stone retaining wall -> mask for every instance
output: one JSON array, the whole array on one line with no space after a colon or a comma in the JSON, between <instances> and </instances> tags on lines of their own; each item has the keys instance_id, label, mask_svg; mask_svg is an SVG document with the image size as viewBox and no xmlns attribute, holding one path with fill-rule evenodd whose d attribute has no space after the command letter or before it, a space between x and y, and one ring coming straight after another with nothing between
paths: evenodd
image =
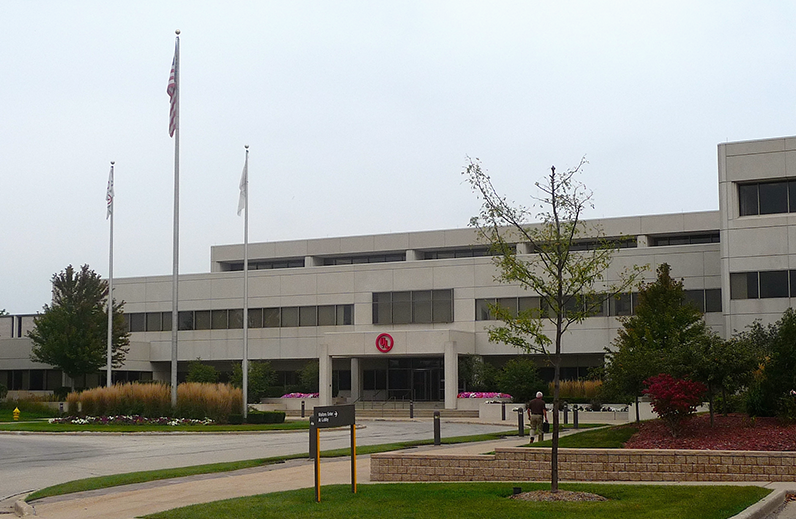
<instances>
[{"instance_id":1,"label":"stone retaining wall","mask_svg":"<svg viewBox=\"0 0 796 519\"><path fill-rule=\"evenodd\" d=\"M796 481L796 452L707 451L689 450L574 449L559 449L559 479L565 481ZM547 481L550 477L551 450L547 448L498 448L494 455L463 455L387 453L371 455L371 481Z\"/></svg>"}]
</instances>

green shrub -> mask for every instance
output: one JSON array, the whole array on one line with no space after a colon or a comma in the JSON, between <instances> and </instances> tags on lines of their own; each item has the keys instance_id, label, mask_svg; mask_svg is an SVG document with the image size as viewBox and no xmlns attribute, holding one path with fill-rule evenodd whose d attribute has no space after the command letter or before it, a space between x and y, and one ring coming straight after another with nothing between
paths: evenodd
<instances>
[{"instance_id":1,"label":"green shrub","mask_svg":"<svg viewBox=\"0 0 796 519\"><path fill-rule=\"evenodd\" d=\"M195 359L197 360L189 362L189 371L186 377L186 382L211 383L217 383L220 375L216 368L210 365L202 363L200 358Z\"/></svg>"},{"instance_id":2,"label":"green shrub","mask_svg":"<svg viewBox=\"0 0 796 519\"><path fill-rule=\"evenodd\" d=\"M72 391L71 387L61 386L53 389L53 394L54 398L58 401L66 401L67 397Z\"/></svg>"},{"instance_id":3,"label":"green shrub","mask_svg":"<svg viewBox=\"0 0 796 519\"><path fill-rule=\"evenodd\" d=\"M243 423L243 415L241 414L230 414L228 417L228 422L229 424L238 425Z\"/></svg>"},{"instance_id":4,"label":"green shrub","mask_svg":"<svg viewBox=\"0 0 796 519\"><path fill-rule=\"evenodd\" d=\"M5 385L1 384L0 385L0 400L4 399L7 395L8 393L8 389Z\"/></svg>"}]
</instances>

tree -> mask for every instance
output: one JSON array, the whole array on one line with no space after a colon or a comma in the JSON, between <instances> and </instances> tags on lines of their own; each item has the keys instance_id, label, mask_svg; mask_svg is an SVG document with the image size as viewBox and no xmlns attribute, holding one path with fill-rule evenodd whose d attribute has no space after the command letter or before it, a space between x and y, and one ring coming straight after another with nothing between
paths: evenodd
<instances>
[{"instance_id":1,"label":"tree","mask_svg":"<svg viewBox=\"0 0 796 519\"><path fill-rule=\"evenodd\" d=\"M317 393L319 390L319 361L310 361L299 371L299 384L301 392L310 393Z\"/></svg>"},{"instance_id":2,"label":"tree","mask_svg":"<svg viewBox=\"0 0 796 519\"><path fill-rule=\"evenodd\" d=\"M34 318L34 328L27 334L33 342L31 359L60 369L74 380L79 376L94 373L107 365L107 311L108 283L85 264L77 272L70 264L65 270L52 276L53 292L52 304L44 306L43 312ZM129 335L124 319L123 308L124 302L113 302L112 367L117 368L121 367L128 351Z\"/></svg>"},{"instance_id":3,"label":"tree","mask_svg":"<svg viewBox=\"0 0 796 519\"><path fill-rule=\"evenodd\" d=\"M507 362L497 375L498 385L498 391L512 395L514 402L526 403L534 398L537 391L545 389L547 385L542 380L539 376L537 368L533 361L527 358L516 358Z\"/></svg>"},{"instance_id":4,"label":"tree","mask_svg":"<svg viewBox=\"0 0 796 519\"><path fill-rule=\"evenodd\" d=\"M668 427L673 437L678 437L684 421L695 413L698 406L702 401L702 397L707 390L706 386L700 382L676 378L664 373L646 380L644 394L650 396L653 409Z\"/></svg>"},{"instance_id":5,"label":"tree","mask_svg":"<svg viewBox=\"0 0 796 519\"><path fill-rule=\"evenodd\" d=\"M497 379L499 370L489 363L484 362L483 358L477 355L466 354L459 356L459 375L460 387L462 391L495 391L498 387Z\"/></svg>"},{"instance_id":6,"label":"tree","mask_svg":"<svg viewBox=\"0 0 796 519\"><path fill-rule=\"evenodd\" d=\"M636 419L639 420L638 407L638 396L643 392L645 380L662 373L667 373L677 378L695 375L694 370L700 360L710 358L710 354L699 355L700 351L708 352L715 335L705 324L701 311L686 301L682 282L672 278L670 265L663 263L658 267L656 281L641 286L638 293L638 303L632 316L620 318L622 326L611 348L606 348L605 382L607 391L636 400Z\"/></svg>"},{"instance_id":7,"label":"tree","mask_svg":"<svg viewBox=\"0 0 796 519\"><path fill-rule=\"evenodd\" d=\"M220 375L214 366L202 363L201 359L197 358L196 360L189 363L189 370L186 379L187 382L208 383L217 383Z\"/></svg>"},{"instance_id":8,"label":"tree","mask_svg":"<svg viewBox=\"0 0 796 519\"><path fill-rule=\"evenodd\" d=\"M602 306L607 298L628 288L640 272L637 268L625 272L616 286L606 283L604 278L617 244L606 239L600 229L588 225L581 219L584 209L591 205L591 193L574 178L586 162L583 158L577 166L561 174L553 166L544 183L534 183L541 194L533 199L540 207L535 215L532 209L510 203L496 191L489 176L482 170L479 162L471 160L464 173L471 186L482 201L481 212L469 222L476 228L480 239L490 244L498 271L497 279L503 283L516 284L539 295L541 306L516 312L493 304L490 309L504 325L488 329L490 341L512 345L528 353L542 353L550 358L554 369L552 454L551 459L551 491L558 492L559 399L561 358L564 334L572 324L579 323ZM580 240L589 244L576 252L575 246ZM548 322L553 328L551 339L543 324ZM535 217L542 223L532 224Z\"/></svg>"},{"instance_id":9,"label":"tree","mask_svg":"<svg viewBox=\"0 0 796 519\"><path fill-rule=\"evenodd\" d=\"M247 386L248 392L247 399L247 403L259 403L266 395L269 387L273 385L276 381L276 373L269 361L252 361L248 363L248 375ZM234 387L242 388L242 366L236 362L233 366L233 373L231 378L231 382Z\"/></svg>"},{"instance_id":10,"label":"tree","mask_svg":"<svg viewBox=\"0 0 796 519\"><path fill-rule=\"evenodd\" d=\"M4 316L9 314L8 313L5 309L0 309L0 316Z\"/></svg>"}]
</instances>

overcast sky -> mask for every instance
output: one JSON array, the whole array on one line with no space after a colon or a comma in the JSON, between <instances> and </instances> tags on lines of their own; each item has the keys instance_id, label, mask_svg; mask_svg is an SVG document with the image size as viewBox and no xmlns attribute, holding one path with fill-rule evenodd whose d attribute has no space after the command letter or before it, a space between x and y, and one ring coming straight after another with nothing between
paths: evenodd
<instances>
[{"instance_id":1,"label":"overcast sky","mask_svg":"<svg viewBox=\"0 0 796 519\"><path fill-rule=\"evenodd\" d=\"M70 265L88 264L105 278L108 274L109 223L105 218L105 193L110 160L116 161L114 277L172 274L173 141L168 135L167 82L174 50L174 29L181 29L181 124L180 273L209 272L211 245L243 242L243 220L235 214L245 143L250 145L250 242L465 227L480 205L460 174L468 156L480 158L499 189L521 203L550 166L572 167L585 155L589 163L580 179L594 192L595 206L589 218L718 209L716 156L719 142L796 135L796 4L782 1L626 2L469 2L457 1L207 2L1 1L0 12L0 308L16 314L38 312L49 300L52 275Z\"/></svg>"}]
</instances>

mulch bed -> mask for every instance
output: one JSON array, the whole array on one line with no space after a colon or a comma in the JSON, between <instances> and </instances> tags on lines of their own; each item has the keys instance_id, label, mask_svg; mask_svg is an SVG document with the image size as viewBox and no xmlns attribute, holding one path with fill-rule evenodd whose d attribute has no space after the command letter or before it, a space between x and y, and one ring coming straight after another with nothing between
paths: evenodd
<instances>
[{"instance_id":1,"label":"mulch bed","mask_svg":"<svg viewBox=\"0 0 796 519\"><path fill-rule=\"evenodd\" d=\"M741 414L731 414L727 416L715 415L713 428L711 427L709 415L700 414L689 419L684 426L681 435L677 438L673 438L663 422L659 420L641 422L638 433L625 443L625 448L638 449L679 449L724 450L778 451L796 451L796 425L784 425L776 418L758 417L753 419Z\"/></svg>"},{"instance_id":2,"label":"mulch bed","mask_svg":"<svg viewBox=\"0 0 796 519\"><path fill-rule=\"evenodd\" d=\"M539 491L525 492L510 496L511 499L531 501L564 501L568 502L591 501L607 501L608 499L599 495L591 493L559 490L558 492L554 493L550 491L541 490Z\"/></svg>"}]
</instances>

